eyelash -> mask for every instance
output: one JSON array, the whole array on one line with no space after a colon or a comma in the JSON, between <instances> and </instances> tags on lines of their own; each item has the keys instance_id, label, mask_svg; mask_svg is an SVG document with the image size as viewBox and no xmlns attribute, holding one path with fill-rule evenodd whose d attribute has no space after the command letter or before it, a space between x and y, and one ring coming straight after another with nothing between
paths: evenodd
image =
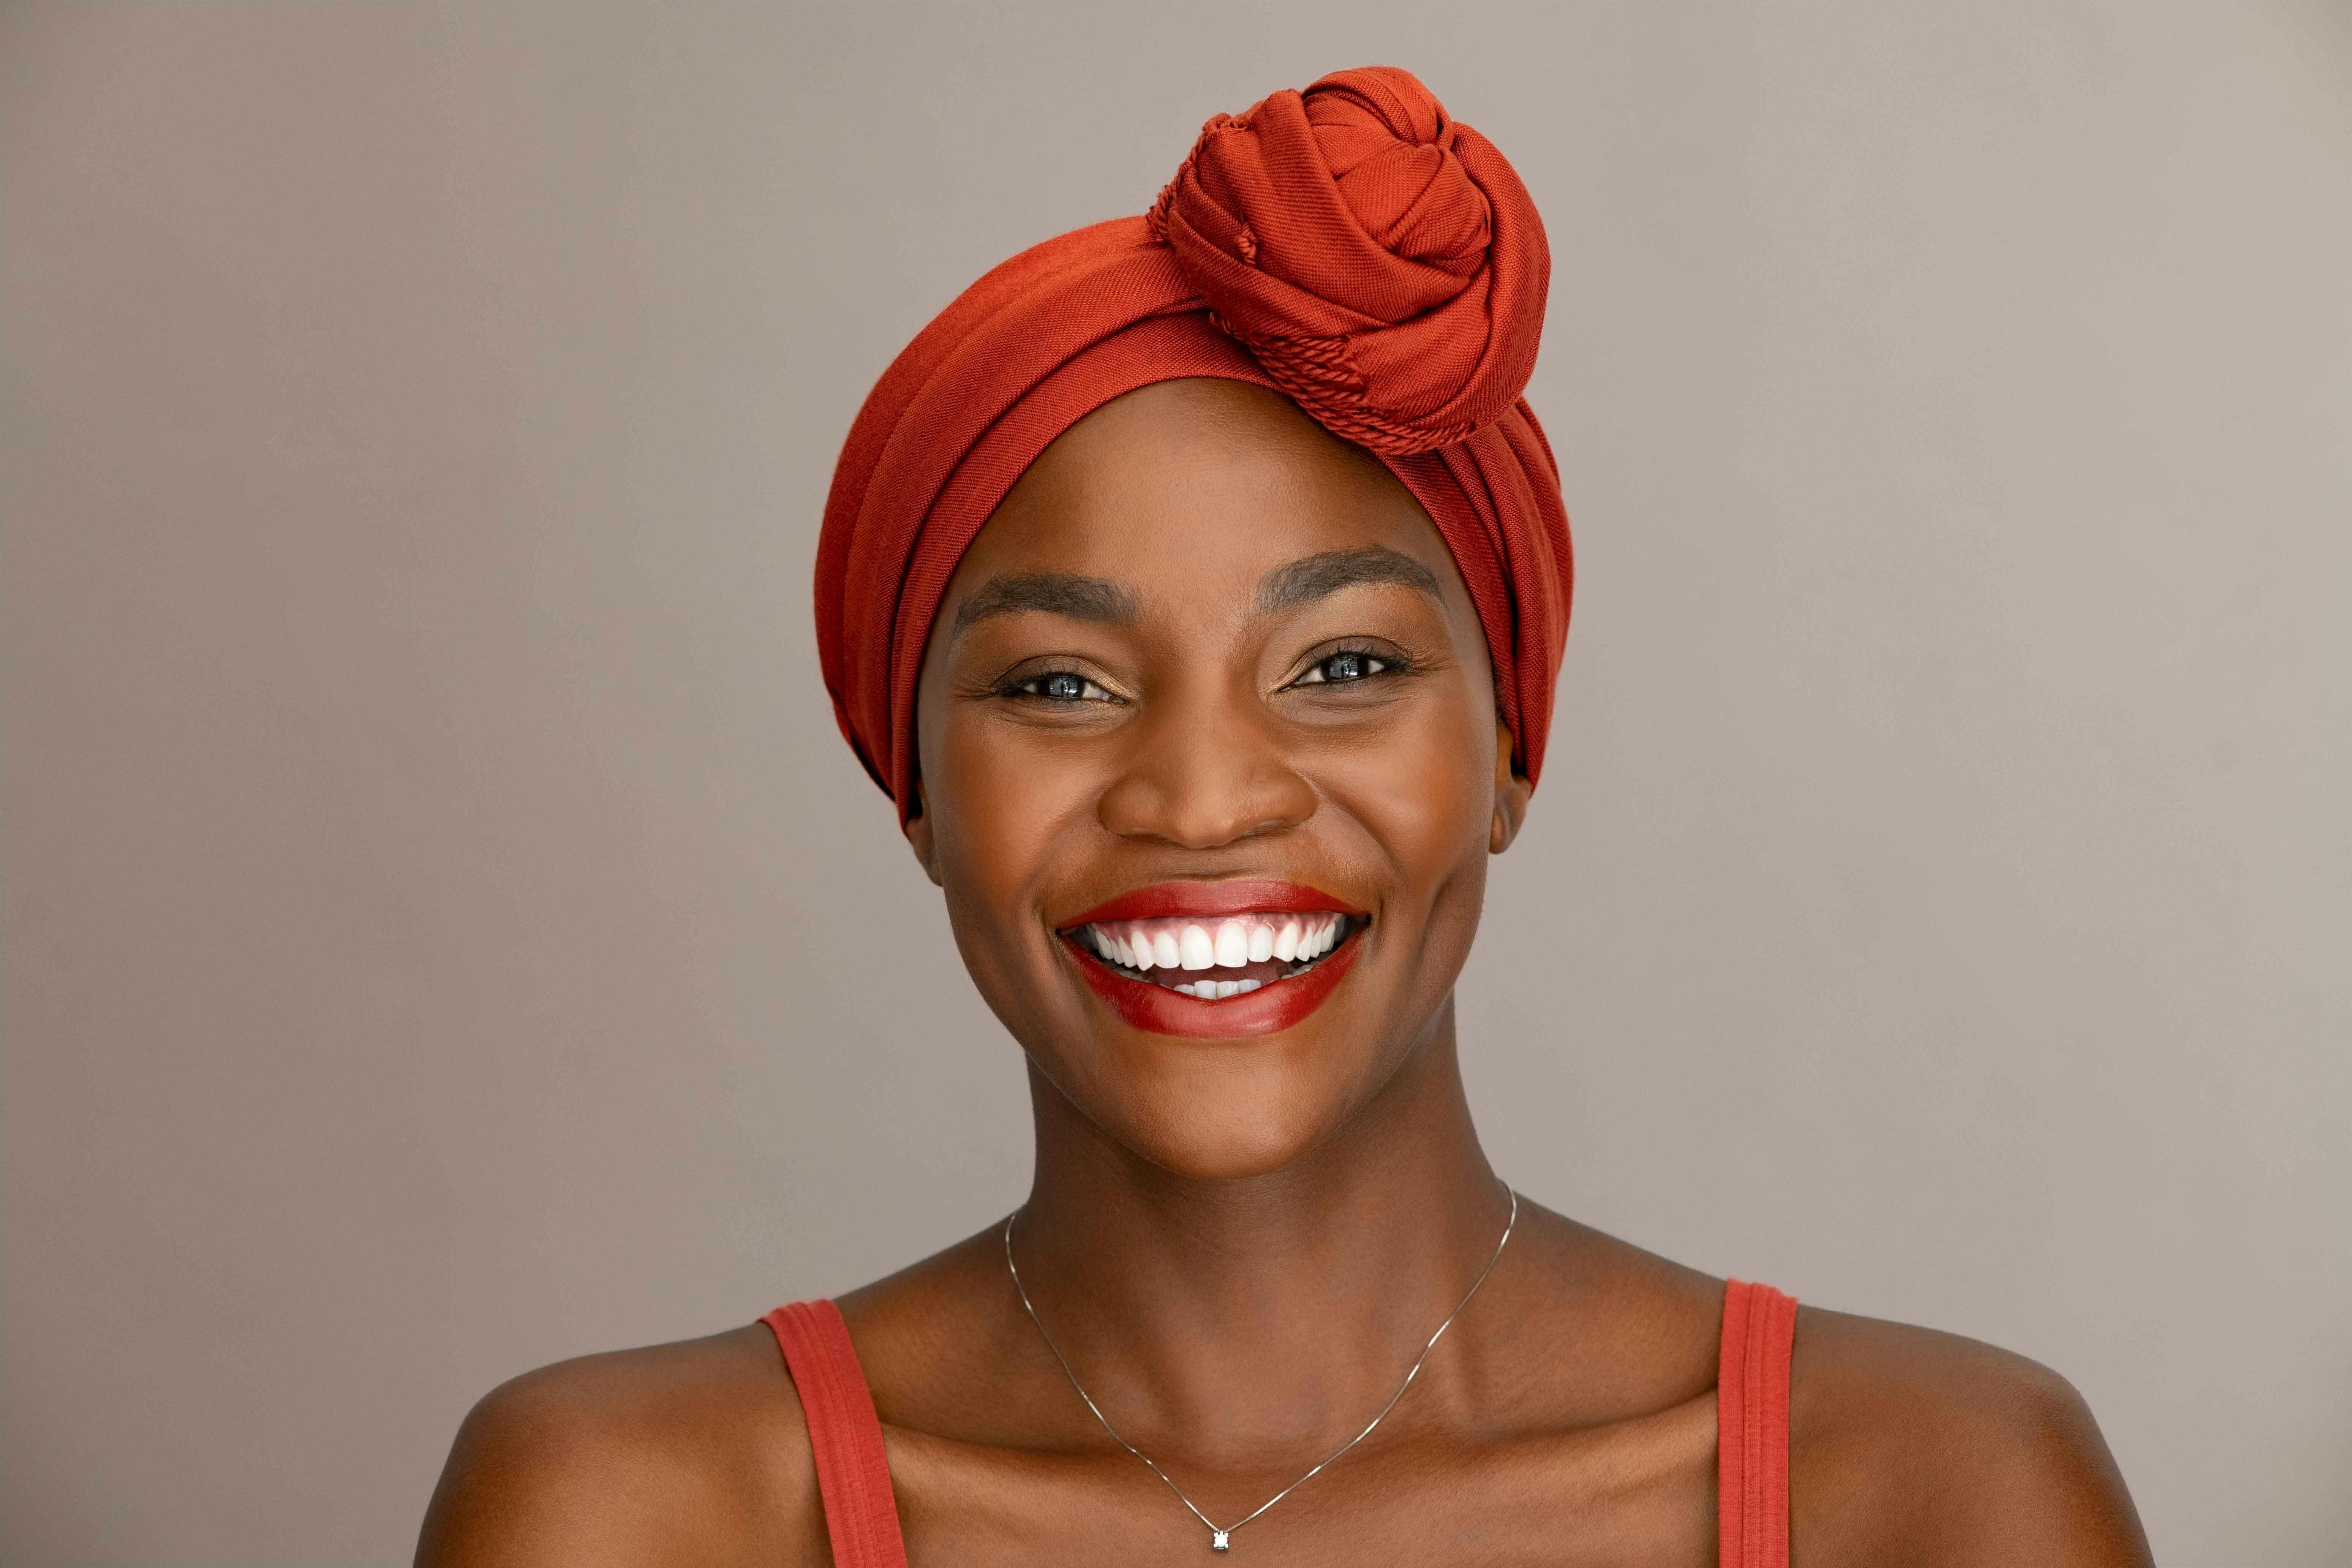
<instances>
[{"instance_id":1,"label":"eyelash","mask_svg":"<svg viewBox=\"0 0 2352 1568\"><path fill-rule=\"evenodd\" d=\"M1410 673L1410 662L1399 654L1365 647L1341 647L1323 655L1290 684L1291 688L1311 685L1336 685L1355 684L1378 678ZM1343 659L1359 660L1365 668L1358 674L1335 678L1326 671L1328 666Z\"/></svg>"},{"instance_id":2,"label":"eyelash","mask_svg":"<svg viewBox=\"0 0 2352 1568\"><path fill-rule=\"evenodd\" d=\"M1097 682L1070 670L1047 670L1005 682L998 689L997 695L1007 698L1025 698L1058 704L1071 704L1088 701L1113 702L1118 700ZM1069 695L1053 695L1040 688L1057 681L1075 681L1081 689Z\"/></svg>"},{"instance_id":3,"label":"eyelash","mask_svg":"<svg viewBox=\"0 0 2352 1568\"><path fill-rule=\"evenodd\" d=\"M1365 647L1339 647L1324 654L1285 689L1318 685L1348 685L1411 672L1411 662L1399 654ZM1116 703L1120 700L1090 679L1071 670L1046 670L1003 682L995 694L1006 699L1027 699L1060 705L1091 702ZM1352 675L1334 675L1327 668L1340 660L1357 660L1363 668ZM1078 690L1058 694L1045 689L1057 682L1075 682Z\"/></svg>"}]
</instances>

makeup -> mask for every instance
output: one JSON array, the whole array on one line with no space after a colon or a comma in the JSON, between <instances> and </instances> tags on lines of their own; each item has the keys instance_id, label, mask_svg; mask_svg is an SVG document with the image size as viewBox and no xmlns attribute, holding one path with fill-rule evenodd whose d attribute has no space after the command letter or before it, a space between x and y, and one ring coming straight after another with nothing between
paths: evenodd
<instances>
[{"instance_id":1,"label":"makeup","mask_svg":"<svg viewBox=\"0 0 2352 1568\"><path fill-rule=\"evenodd\" d=\"M1370 917L1321 890L1276 879L1161 882L1124 894L1059 927L1057 933L1088 984L1129 1024L1151 1032L1202 1037L1246 1038L1291 1028L1320 1005L1351 966Z\"/></svg>"}]
</instances>

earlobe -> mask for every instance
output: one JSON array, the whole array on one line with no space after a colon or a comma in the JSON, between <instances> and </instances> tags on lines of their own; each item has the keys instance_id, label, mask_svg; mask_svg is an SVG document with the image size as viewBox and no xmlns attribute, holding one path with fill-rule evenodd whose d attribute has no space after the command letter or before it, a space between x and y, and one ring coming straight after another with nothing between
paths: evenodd
<instances>
[{"instance_id":1,"label":"earlobe","mask_svg":"<svg viewBox=\"0 0 2352 1568\"><path fill-rule=\"evenodd\" d=\"M921 784L918 780L916 809L903 826L902 830L919 862L935 886L941 883L935 856L935 842L928 809L928 802Z\"/></svg>"},{"instance_id":2,"label":"earlobe","mask_svg":"<svg viewBox=\"0 0 2352 1568\"><path fill-rule=\"evenodd\" d=\"M1490 854L1499 855L1510 847L1522 824L1531 794L1531 784L1513 769L1515 744L1510 730L1498 720L1496 726L1496 751L1495 803L1489 837Z\"/></svg>"}]
</instances>

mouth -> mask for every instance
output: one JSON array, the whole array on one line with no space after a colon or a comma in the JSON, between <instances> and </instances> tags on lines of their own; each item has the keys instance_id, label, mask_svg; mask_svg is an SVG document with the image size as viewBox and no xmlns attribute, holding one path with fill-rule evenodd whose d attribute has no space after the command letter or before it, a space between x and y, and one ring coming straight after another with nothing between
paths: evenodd
<instances>
[{"instance_id":1,"label":"mouth","mask_svg":"<svg viewBox=\"0 0 2352 1568\"><path fill-rule=\"evenodd\" d=\"M1163 883L1123 897L1058 931L1091 987L1133 1025L1159 1033L1231 1037L1265 1034L1290 1027L1322 1004L1352 963L1370 918L1318 891L1286 882Z\"/></svg>"},{"instance_id":2,"label":"mouth","mask_svg":"<svg viewBox=\"0 0 2352 1568\"><path fill-rule=\"evenodd\" d=\"M1230 916L1195 920L1182 918L1087 922L1064 934L1120 976L1203 1000L1225 1000L1307 974L1368 922L1340 912L1247 911Z\"/></svg>"}]
</instances>

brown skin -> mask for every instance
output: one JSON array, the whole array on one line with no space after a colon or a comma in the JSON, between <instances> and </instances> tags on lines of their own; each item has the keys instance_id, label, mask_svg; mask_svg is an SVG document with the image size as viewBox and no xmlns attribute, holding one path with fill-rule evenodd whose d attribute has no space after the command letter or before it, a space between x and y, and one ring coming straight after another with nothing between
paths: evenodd
<instances>
[{"instance_id":1,"label":"brown skin","mask_svg":"<svg viewBox=\"0 0 2352 1568\"><path fill-rule=\"evenodd\" d=\"M1472 1129L1458 1072L1452 989L1475 932L1488 856L1507 848L1526 808L1473 607L1428 518L1384 469L1268 392L1195 380L1145 388L1097 412L1057 440L1013 489L956 572L920 676L921 808L907 837L945 898L966 966L1028 1058L1038 1158L1017 1248L1037 1309L1110 1416L1217 1519L1244 1515L1360 1428L1491 1254L1507 1203ZM1714 1563L1714 1391L1722 1284L1523 1202L1517 1231L1489 1281L1375 1436L1234 1538L1234 1550L1267 1563ZM830 1561L801 1410L771 1338L758 1324L707 1340L558 1364L497 1389L467 1418L425 1521L424 1564L824 1563ZM2062 1378L2015 1355L1933 1331L1802 1309L1791 1418L1793 1559L1797 1564L2146 1564L2138 1521L2088 1411ZM882 1418L911 1559L915 1563L1202 1563L1203 1529L1086 1413L1018 1304L994 1228L842 1300ZM1113 894L1153 881L1247 876L1315 885L1373 913L1359 962L1321 1009L1286 1034L1244 1042L1182 1039L1129 1028L1085 987L1055 929ZM1270 614L1261 606L1266 575L1304 558L1375 549L1418 562L1437 589L1361 582ZM1125 603L995 614L958 621L989 585L1045 573L1108 580ZM1340 650L1388 665L1359 680L1298 681ZM1052 673L1087 682L1075 701L1037 684Z\"/></svg>"}]
</instances>

